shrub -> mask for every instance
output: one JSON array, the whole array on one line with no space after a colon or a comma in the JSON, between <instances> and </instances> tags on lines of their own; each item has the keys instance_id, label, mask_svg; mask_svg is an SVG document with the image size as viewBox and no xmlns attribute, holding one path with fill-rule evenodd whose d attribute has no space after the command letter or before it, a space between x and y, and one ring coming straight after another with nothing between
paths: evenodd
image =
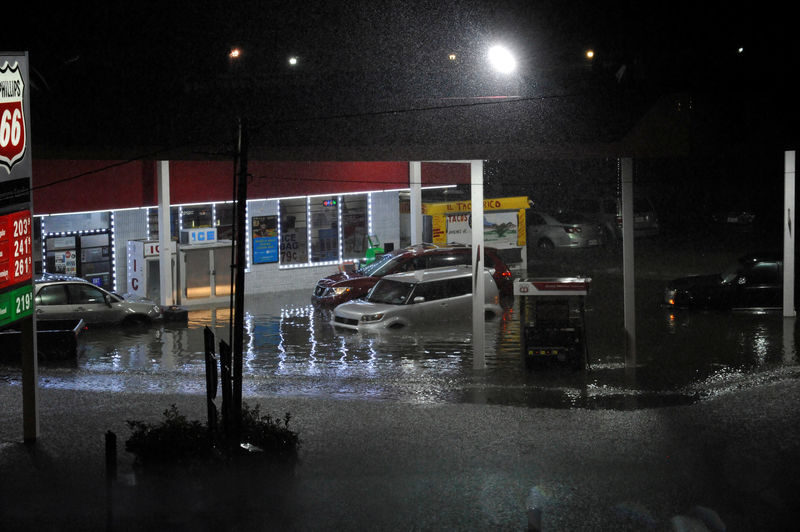
<instances>
[{"instance_id":1,"label":"shrub","mask_svg":"<svg viewBox=\"0 0 800 532\"><path fill-rule=\"evenodd\" d=\"M127 451L135 454L135 465L142 467L159 467L169 465L193 466L217 462L221 463L236 457L243 450L238 442L229 442L219 427L213 434L206 424L196 420L189 420L179 412L175 404L163 412L164 420L156 425L134 420L126 421L132 433L125 445ZM261 457L267 461L289 462L295 459L301 442L296 432L287 428L292 415L288 413L281 419L261 414L259 404L252 409L243 402L241 433L241 442L251 444L260 452L247 454Z\"/></svg>"},{"instance_id":2,"label":"shrub","mask_svg":"<svg viewBox=\"0 0 800 532\"><path fill-rule=\"evenodd\" d=\"M253 445L269 456L283 460L295 459L300 444L300 440L297 433L287 428L292 415L287 412L282 419L278 418L272 418L269 414L261 416L259 404L251 409L243 402L241 426L241 440Z\"/></svg>"}]
</instances>

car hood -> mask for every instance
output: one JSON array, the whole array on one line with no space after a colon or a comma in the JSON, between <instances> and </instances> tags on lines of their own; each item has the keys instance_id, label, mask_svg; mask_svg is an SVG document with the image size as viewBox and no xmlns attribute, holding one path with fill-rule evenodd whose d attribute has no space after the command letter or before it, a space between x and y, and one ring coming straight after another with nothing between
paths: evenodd
<instances>
[{"instance_id":1,"label":"car hood","mask_svg":"<svg viewBox=\"0 0 800 532\"><path fill-rule=\"evenodd\" d=\"M396 309L402 305L396 305L380 303L374 303L361 299L348 301L337 306L334 310L334 314L339 316L355 318L363 315L383 313Z\"/></svg>"},{"instance_id":2,"label":"car hood","mask_svg":"<svg viewBox=\"0 0 800 532\"><path fill-rule=\"evenodd\" d=\"M677 289L681 289L718 286L723 283L721 274L707 274L705 275L701 275L689 276L672 280L669 284L669 287Z\"/></svg>"},{"instance_id":3,"label":"car hood","mask_svg":"<svg viewBox=\"0 0 800 532\"><path fill-rule=\"evenodd\" d=\"M368 277L356 272L341 272L329 276L319 280L317 284L321 286L329 287L351 283L355 281L370 278Z\"/></svg>"}]
</instances>

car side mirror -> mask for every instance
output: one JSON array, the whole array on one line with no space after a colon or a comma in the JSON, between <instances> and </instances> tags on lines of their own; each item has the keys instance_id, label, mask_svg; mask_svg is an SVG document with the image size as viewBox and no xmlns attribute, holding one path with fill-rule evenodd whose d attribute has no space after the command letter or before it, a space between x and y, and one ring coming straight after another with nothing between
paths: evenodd
<instances>
[{"instance_id":1,"label":"car side mirror","mask_svg":"<svg viewBox=\"0 0 800 532\"><path fill-rule=\"evenodd\" d=\"M424 296L416 296L413 300L413 302L414 304L423 302L426 300Z\"/></svg>"},{"instance_id":2,"label":"car side mirror","mask_svg":"<svg viewBox=\"0 0 800 532\"><path fill-rule=\"evenodd\" d=\"M108 307L112 307L112 304L110 296L106 294L104 294L104 299L105 303Z\"/></svg>"}]
</instances>

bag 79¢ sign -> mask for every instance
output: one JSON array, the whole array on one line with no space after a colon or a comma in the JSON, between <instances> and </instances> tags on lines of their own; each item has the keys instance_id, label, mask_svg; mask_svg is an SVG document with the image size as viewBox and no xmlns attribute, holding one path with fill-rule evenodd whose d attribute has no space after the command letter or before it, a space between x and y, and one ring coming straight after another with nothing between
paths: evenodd
<instances>
[{"instance_id":1,"label":"bag 79\u00a2 sign","mask_svg":"<svg viewBox=\"0 0 800 532\"><path fill-rule=\"evenodd\" d=\"M6 61L0 67L0 165L4 166L9 174L13 165L23 158L26 146L26 131L24 117L23 97L24 93L24 82L17 61L13 65Z\"/></svg>"}]
</instances>

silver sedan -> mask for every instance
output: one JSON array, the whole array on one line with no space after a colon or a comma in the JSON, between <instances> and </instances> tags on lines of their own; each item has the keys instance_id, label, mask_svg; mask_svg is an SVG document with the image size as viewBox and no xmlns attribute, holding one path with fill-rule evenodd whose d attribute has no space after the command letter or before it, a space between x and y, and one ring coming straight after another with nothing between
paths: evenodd
<instances>
[{"instance_id":1,"label":"silver sedan","mask_svg":"<svg viewBox=\"0 0 800 532\"><path fill-rule=\"evenodd\" d=\"M598 246L606 243L601 224L577 213L559 212L550 214L539 211L528 211L527 216L527 239L529 245L544 249L561 248L576 248Z\"/></svg>"},{"instance_id":2,"label":"silver sedan","mask_svg":"<svg viewBox=\"0 0 800 532\"><path fill-rule=\"evenodd\" d=\"M58 276L45 276L35 281L35 300L36 316L38 321L62 321L83 319L87 325L110 324L148 324L164 319L161 307L151 302L143 300L129 300L101 288L79 278L62 278Z\"/></svg>"}]
</instances>

